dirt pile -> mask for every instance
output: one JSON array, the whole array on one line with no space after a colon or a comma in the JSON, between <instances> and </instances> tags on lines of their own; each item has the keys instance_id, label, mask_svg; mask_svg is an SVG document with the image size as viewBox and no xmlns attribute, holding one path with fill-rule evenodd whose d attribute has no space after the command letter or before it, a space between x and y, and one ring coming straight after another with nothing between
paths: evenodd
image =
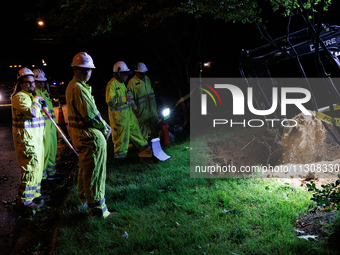
<instances>
[{"instance_id":1,"label":"dirt pile","mask_svg":"<svg viewBox=\"0 0 340 255\"><path fill-rule=\"evenodd\" d=\"M281 161L283 165L288 163L295 164L306 164L316 162L323 160L325 155L327 155L328 147L329 147L325 142L326 130L321 121L316 118L316 113L311 111L311 115L305 115L301 113L293 118L294 121L289 121L289 123L292 127L296 122L297 125L289 136L287 140L283 140L282 145L284 146L284 150Z\"/></svg>"},{"instance_id":2,"label":"dirt pile","mask_svg":"<svg viewBox=\"0 0 340 255\"><path fill-rule=\"evenodd\" d=\"M311 111L311 115L305 115L301 113L293 118L293 121L290 121L290 125L297 124L286 140L283 140L283 152L281 158L278 162L280 165L280 171L276 173L271 173L269 177L294 178L310 181L317 183L319 178L321 183L325 183L333 182L337 179L340 172L340 166L339 162L340 154L340 147L333 141L320 120L316 118L316 113Z\"/></svg>"}]
</instances>

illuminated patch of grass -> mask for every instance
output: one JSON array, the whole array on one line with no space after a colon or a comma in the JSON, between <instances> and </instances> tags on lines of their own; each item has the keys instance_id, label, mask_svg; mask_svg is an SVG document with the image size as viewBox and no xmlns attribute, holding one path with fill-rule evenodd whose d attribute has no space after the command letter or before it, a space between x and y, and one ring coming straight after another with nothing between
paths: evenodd
<instances>
[{"instance_id":1,"label":"illuminated patch of grass","mask_svg":"<svg viewBox=\"0 0 340 255\"><path fill-rule=\"evenodd\" d=\"M56 254L229 254L233 253L238 254L303 254L328 253L316 243L296 238L294 221L298 215L306 212L312 204L308 192L299 188L294 188L277 180L255 179L196 179L190 178L190 159L189 140L168 147L163 150L173 158L163 162L149 165L126 161L118 164L114 160L109 163L106 184L106 202L110 211L118 211L119 215L115 218L107 220L90 219L84 209L79 206L75 190L72 198L68 201L59 230Z\"/></svg>"}]
</instances>

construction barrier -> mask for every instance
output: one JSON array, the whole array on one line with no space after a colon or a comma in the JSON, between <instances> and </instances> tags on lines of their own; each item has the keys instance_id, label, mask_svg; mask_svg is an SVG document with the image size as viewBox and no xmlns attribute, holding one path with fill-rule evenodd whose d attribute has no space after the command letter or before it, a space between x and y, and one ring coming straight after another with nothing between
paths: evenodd
<instances>
[{"instance_id":1,"label":"construction barrier","mask_svg":"<svg viewBox=\"0 0 340 255\"><path fill-rule=\"evenodd\" d=\"M318 109L320 110L316 113L316 117L320 120L332 125L339 126L340 126L340 118L334 117L328 116L330 115L324 114L329 112L331 112L330 111L329 107L324 107L326 108ZM332 106L335 112L340 110L340 105L336 104Z\"/></svg>"}]
</instances>

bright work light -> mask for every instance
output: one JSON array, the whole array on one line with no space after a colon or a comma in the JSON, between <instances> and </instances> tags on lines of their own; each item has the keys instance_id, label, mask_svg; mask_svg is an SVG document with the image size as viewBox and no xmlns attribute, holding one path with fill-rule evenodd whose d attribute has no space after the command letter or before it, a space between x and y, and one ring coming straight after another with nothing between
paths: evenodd
<instances>
[{"instance_id":1,"label":"bright work light","mask_svg":"<svg viewBox=\"0 0 340 255\"><path fill-rule=\"evenodd\" d=\"M162 111L162 112L164 119L165 120L169 118L170 116L170 110L171 109L167 108Z\"/></svg>"}]
</instances>

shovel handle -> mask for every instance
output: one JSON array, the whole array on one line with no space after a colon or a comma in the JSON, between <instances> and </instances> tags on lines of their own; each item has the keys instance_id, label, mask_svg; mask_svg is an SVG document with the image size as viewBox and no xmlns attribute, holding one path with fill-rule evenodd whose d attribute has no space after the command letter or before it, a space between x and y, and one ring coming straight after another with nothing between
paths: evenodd
<instances>
[{"instance_id":1,"label":"shovel handle","mask_svg":"<svg viewBox=\"0 0 340 255\"><path fill-rule=\"evenodd\" d=\"M53 119L49 114L45 108L43 106L42 108L43 110L48 117L54 125L62 137L63 139L73 151L78 157L78 154L68 140L62 131L58 126Z\"/></svg>"}]
</instances>

